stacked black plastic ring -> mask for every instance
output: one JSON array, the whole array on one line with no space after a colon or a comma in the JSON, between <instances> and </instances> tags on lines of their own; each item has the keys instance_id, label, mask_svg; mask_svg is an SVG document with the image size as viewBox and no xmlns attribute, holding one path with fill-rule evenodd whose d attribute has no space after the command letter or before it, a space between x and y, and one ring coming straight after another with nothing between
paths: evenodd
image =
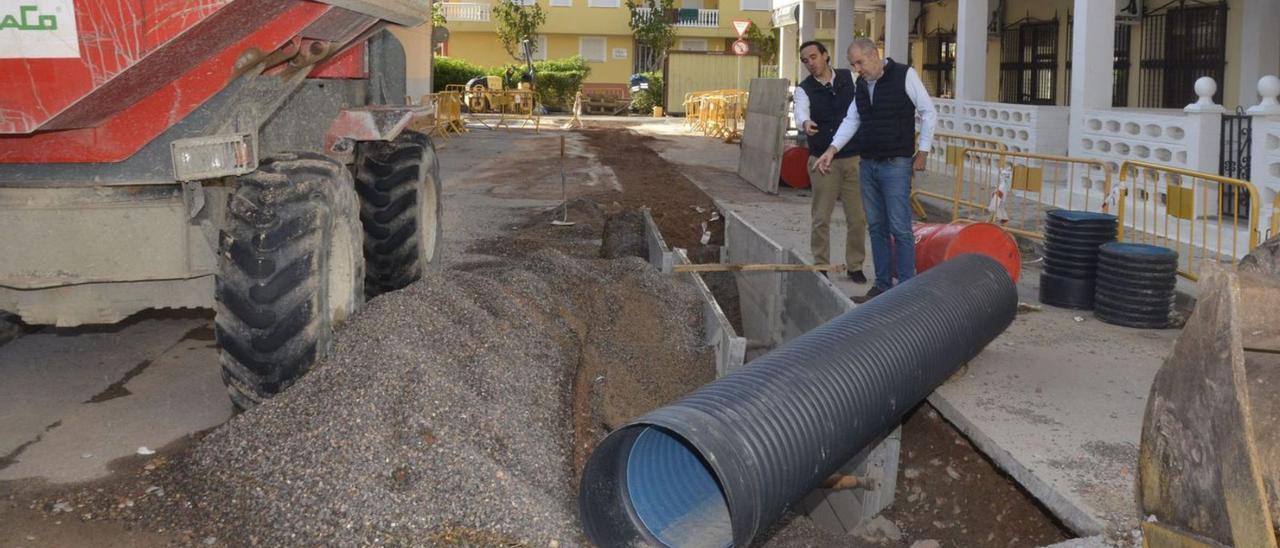
<instances>
[{"instance_id":1,"label":"stacked black plastic ring","mask_svg":"<svg viewBox=\"0 0 1280 548\"><path fill-rule=\"evenodd\" d=\"M1118 243L1101 245L1097 272L1094 315L1100 320L1112 324L1138 328L1164 328L1168 326L1174 298L1178 263L1178 252L1166 248L1144 244Z\"/></svg>"},{"instance_id":2,"label":"stacked black plastic ring","mask_svg":"<svg viewBox=\"0 0 1280 548\"><path fill-rule=\"evenodd\" d=\"M1053 210L1046 214L1044 265L1040 280L1040 301L1045 304L1066 308L1088 310L1094 307L1095 279L1099 262L1099 246L1116 240L1117 224L1115 215L1083 211Z\"/></svg>"}]
</instances>

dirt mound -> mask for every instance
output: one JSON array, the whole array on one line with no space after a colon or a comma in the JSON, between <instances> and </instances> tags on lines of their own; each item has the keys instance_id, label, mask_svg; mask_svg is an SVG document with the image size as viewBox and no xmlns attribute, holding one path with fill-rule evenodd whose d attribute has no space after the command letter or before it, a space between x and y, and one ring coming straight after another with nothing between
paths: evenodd
<instances>
[{"instance_id":1,"label":"dirt mound","mask_svg":"<svg viewBox=\"0 0 1280 548\"><path fill-rule=\"evenodd\" d=\"M576 477L588 451L609 426L643 413L712 379L712 357L700 343L700 307L693 288L658 273L641 259L585 260L544 248L505 262L472 262L430 275L405 290L375 299L340 332L332 355L284 394L212 431L172 472L173 490L210 517L198 531L227 541L271 544L330 543L336 544L450 542L481 543L581 541L576 511ZM564 228L550 227L550 236L564 237ZM515 255L521 244L502 247Z\"/></svg>"},{"instance_id":2,"label":"dirt mound","mask_svg":"<svg viewBox=\"0 0 1280 548\"><path fill-rule=\"evenodd\" d=\"M648 246L645 237L645 222L643 212L629 210L610 216L606 219L601 248L601 258L617 258L631 256L645 258L648 253Z\"/></svg>"},{"instance_id":3,"label":"dirt mound","mask_svg":"<svg viewBox=\"0 0 1280 548\"><path fill-rule=\"evenodd\" d=\"M602 164L612 169L623 187L623 192L600 193L594 197L602 204L617 203L620 207L629 209L650 208L655 222L670 246L692 250L702 245L703 232L711 232L711 242L723 242L723 218L712 222L712 212L717 209L711 198L704 193L683 174L680 167L665 160L649 147L654 138L623 129L595 129L582 131Z\"/></svg>"}]
</instances>

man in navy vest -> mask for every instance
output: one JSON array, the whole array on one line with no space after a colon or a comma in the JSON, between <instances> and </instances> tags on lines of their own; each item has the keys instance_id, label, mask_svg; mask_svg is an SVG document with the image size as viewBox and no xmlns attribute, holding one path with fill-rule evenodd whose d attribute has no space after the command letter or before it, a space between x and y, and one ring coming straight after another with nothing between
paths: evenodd
<instances>
[{"instance_id":1,"label":"man in navy vest","mask_svg":"<svg viewBox=\"0 0 1280 548\"><path fill-rule=\"evenodd\" d=\"M796 87L793 95L795 123L806 135L810 155L808 165L813 192L811 236L811 251L816 264L830 264L829 249L830 223L836 200L842 201L847 224L845 254L848 277L856 283L864 284L868 281L862 271L862 264L865 258L865 241L866 227L854 147L850 147L836 154L828 170L820 172L813 169L818 157L828 149L834 135L854 100L854 79L848 69L832 69L826 47L818 41L808 41L800 46L801 62L811 74Z\"/></svg>"},{"instance_id":2,"label":"man in navy vest","mask_svg":"<svg viewBox=\"0 0 1280 548\"><path fill-rule=\"evenodd\" d=\"M847 145L861 153L860 184L870 235L875 273L875 285L863 296L853 298L855 302L862 303L890 289L895 270L899 283L909 280L915 273L914 239L909 198L912 170L924 171L937 121L937 113L925 87L914 69L888 58L882 59L874 42L865 38L857 38L848 49L849 63L860 74L855 85L855 99L827 149L814 165L820 172L830 170L835 158ZM916 114L921 118L918 143L914 138Z\"/></svg>"}]
</instances>

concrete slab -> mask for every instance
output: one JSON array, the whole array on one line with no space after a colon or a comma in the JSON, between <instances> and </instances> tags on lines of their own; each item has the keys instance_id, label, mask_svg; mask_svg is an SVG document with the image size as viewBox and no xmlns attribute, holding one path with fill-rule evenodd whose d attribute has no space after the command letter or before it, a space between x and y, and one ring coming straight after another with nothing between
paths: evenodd
<instances>
[{"instance_id":1,"label":"concrete slab","mask_svg":"<svg viewBox=\"0 0 1280 548\"><path fill-rule=\"evenodd\" d=\"M1174 330L1146 331L1107 325L1082 312L1045 307L1043 311L1021 314L1010 329L970 363L967 371L939 389L930 399L942 414L1076 533L1087 536L1108 533L1114 538L1127 538L1138 522L1133 496L1140 428L1150 384L1178 332ZM764 194L739 179L734 172L736 147L700 137L661 136L651 145L667 160L685 165L684 172L727 211L732 212L804 261L813 260L808 252L809 194L784 188L777 197ZM1033 262L1025 265L1019 288L1021 301L1037 303L1039 267ZM832 261L842 261L844 222L837 211L832 230ZM840 277L832 284L850 296L867 289ZM948 178L929 176L938 187L944 187Z\"/></svg>"},{"instance_id":2,"label":"concrete slab","mask_svg":"<svg viewBox=\"0 0 1280 548\"><path fill-rule=\"evenodd\" d=\"M650 210L644 209L643 214L645 225L645 235L648 252L648 260L653 267L661 272L671 272L674 259L673 252L666 242L651 214Z\"/></svg>"},{"instance_id":3,"label":"concrete slab","mask_svg":"<svg viewBox=\"0 0 1280 548\"><path fill-rule=\"evenodd\" d=\"M108 475L107 464L114 459L135 454L138 447L159 448L184 436L223 423L231 414L231 407L221 380L210 315L147 313L117 326L70 329L49 329L20 338L0 350L0 422L0 480L43 478L55 483L84 481Z\"/></svg>"},{"instance_id":4,"label":"concrete slab","mask_svg":"<svg viewBox=\"0 0 1280 548\"><path fill-rule=\"evenodd\" d=\"M978 446L1073 530L1084 535L1127 532L1138 524L1133 495L1142 419L1151 382L1177 334L1176 330L1138 330L1104 324L1085 312L1045 307L1043 311L1021 314L1012 326L970 364L967 374L953 379L930 396L930 402ZM1021 301L1037 302L1039 268L1028 269L1018 287Z\"/></svg>"},{"instance_id":5,"label":"concrete slab","mask_svg":"<svg viewBox=\"0 0 1280 548\"><path fill-rule=\"evenodd\" d=\"M741 298L743 332L750 344L768 347L773 347L782 342L778 308L782 293L782 273L768 272L737 273L735 277ZM724 255L726 262L738 264L773 264L782 262L783 257L782 248L743 220L741 216L731 215L726 212Z\"/></svg>"},{"instance_id":6,"label":"concrete slab","mask_svg":"<svg viewBox=\"0 0 1280 548\"><path fill-rule=\"evenodd\" d=\"M783 295L780 307L780 318L783 340L790 340L835 318L853 309L856 305L825 276L815 272L788 272L783 274L782 286ZM787 250L784 254L787 263L796 264L805 264L805 260L797 255L793 250Z\"/></svg>"},{"instance_id":7,"label":"concrete slab","mask_svg":"<svg viewBox=\"0 0 1280 548\"><path fill-rule=\"evenodd\" d=\"M680 274L699 291L704 303L704 342L713 348L716 358L716 377L720 377L742 366L745 360L747 340L737 334L715 297L701 276L695 273ZM678 249L673 255L675 264L687 264L691 263L683 249Z\"/></svg>"}]
</instances>

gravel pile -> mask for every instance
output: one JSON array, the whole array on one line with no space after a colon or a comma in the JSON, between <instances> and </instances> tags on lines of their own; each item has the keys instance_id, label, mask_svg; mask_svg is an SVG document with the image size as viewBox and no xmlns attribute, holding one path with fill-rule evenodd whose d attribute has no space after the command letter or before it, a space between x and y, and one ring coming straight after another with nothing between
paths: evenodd
<instances>
[{"instance_id":1,"label":"gravel pile","mask_svg":"<svg viewBox=\"0 0 1280 548\"><path fill-rule=\"evenodd\" d=\"M711 355L700 345L700 305L692 288L657 273L642 259L588 260L531 244L512 261L475 261L431 274L405 290L375 299L339 332L333 354L287 392L210 433L177 467L174 478L198 510L211 518L198 529L231 543L282 544L527 544L583 543L576 515L576 472L587 450L605 433L602 425L642 413L712 379Z\"/></svg>"}]
</instances>

